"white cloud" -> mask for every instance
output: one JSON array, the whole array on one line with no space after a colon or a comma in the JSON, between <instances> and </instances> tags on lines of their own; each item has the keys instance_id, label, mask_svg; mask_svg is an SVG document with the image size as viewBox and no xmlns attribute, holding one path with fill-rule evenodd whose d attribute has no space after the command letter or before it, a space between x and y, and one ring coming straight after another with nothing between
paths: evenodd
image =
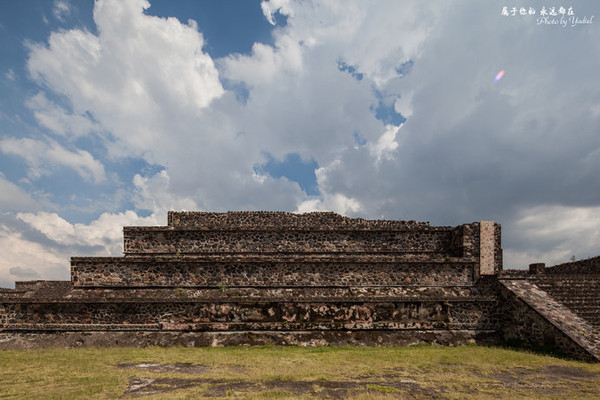
<instances>
[{"instance_id":1,"label":"white cloud","mask_svg":"<svg viewBox=\"0 0 600 400\"><path fill-rule=\"evenodd\" d=\"M379 138L376 143L370 145L371 152L374 156L378 163L383 156L390 158L394 150L398 149L398 142L396 141L396 137L401 126L387 125L383 134Z\"/></svg>"},{"instance_id":2,"label":"white cloud","mask_svg":"<svg viewBox=\"0 0 600 400\"><path fill-rule=\"evenodd\" d=\"M0 246L3 250L3 254L0 260L0 282L14 282L15 280L42 279L68 279L70 269L67 256L43 244L25 238L19 228L3 223L0 226ZM29 271L31 276L24 276L22 271Z\"/></svg>"},{"instance_id":3,"label":"white cloud","mask_svg":"<svg viewBox=\"0 0 600 400\"><path fill-rule=\"evenodd\" d=\"M57 19L62 22L64 22L65 18L69 16L71 12L71 7L72 7L69 1L65 0L55 0L53 6L53 10L52 10L55 17Z\"/></svg>"},{"instance_id":4,"label":"white cloud","mask_svg":"<svg viewBox=\"0 0 600 400\"><path fill-rule=\"evenodd\" d=\"M263 13L271 25L276 25L275 14L278 12L284 15L292 15L293 12L289 0L272 0L268 1L261 1L261 8Z\"/></svg>"},{"instance_id":5,"label":"white cloud","mask_svg":"<svg viewBox=\"0 0 600 400\"><path fill-rule=\"evenodd\" d=\"M288 16L288 26L279 32L309 45L328 45L334 51L333 56L343 59L348 65L359 65L359 72L364 73L378 85L384 86L388 80L398 76L397 69L401 64L418 56L425 41L451 5L447 1L443 4L413 0L368 2L357 0L306 1L283 2L279 0L262 2L261 6L266 17L271 21L274 12L278 11Z\"/></svg>"},{"instance_id":6,"label":"white cloud","mask_svg":"<svg viewBox=\"0 0 600 400\"><path fill-rule=\"evenodd\" d=\"M327 166L319 168L315 171L317 182L321 192L320 196L316 198L308 198L299 204L295 212L300 213L316 211L333 211L345 215L351 216L364 213L366 211L363 205L357 199L342 193L345 190L337 191L333 190L327 181L329 176L327 171L338 168L341 164L340 160L335 160Z\"/></svg>"},{"instance_id":7,"label":"white cloud","mask_svg":"<svg viewBox=\"0 0 600 400\"><path fill-rule=\"evenodd\" d=\"M10 211L34 211L40 209L41 207L27 192L5 178L4 174L0 171L0 209L5 212Z\"/></svg>"},{"instance_id":8,"label":"white cloud","mask_svg":"<svg viewBox=\"0 0 600 400\"><path fill-rule=\"evenodd\" d=\"M550 260L576 250L577 257L587 251L559 235L579 234L568 228L550 238L532 234L512 241L522 217L518 212L538 204L562 204L566 207L594 207L598 204L600 129L598 69L600 65L600 47L596 24L582 29L555 29L536 26L529 17L508 19L499 15L500 3L393 1L266 1L260 4L267 20L273 24L277 13L287 16L287 25L274 28L274 45L255 44L251 55L231 55L215 62L203 50L204 40L196 24L145 15L148 1L102 1L95 3L94 16L98 34L76 29L52 33L47 45L31 44L28 70L36 82L66 99L72 111L48 102L33 107L41 127L76 138L97 129L85 120L90 115L111 141L105 144L113 157L137 156L166 168L153 176L140 173L134 179L134 206L160 213L169 208L229 209L332 210L371 218L383 214L390 218L431 220L433 224L454 224L492 218L503 224L508 261L549 251ZM264 163L265 151L278 159L291 152L317 161L320 199L306 198L296 183L255 173L255 166ZM380 100L408 118L401 131L374 118ZM77 157L69 162L92 176L92 161ZM587 57L556 57L574 50L574 43ZM236 87L247 90L245 101L236 100ZM495 85L493 78L500 69L506 69L506 76ZM354 68L355 76L339 69L340 63ZM595 235L583 247L598 248ZM42 173L40 165L28 160L34 173ZM367 142L355 148L355 134ZM593 2L581 2L581 9L592 8Z\"/></svg>"},{"instance_id":9,"label":"white cloud","mask_svg":"<svg viewBox=\"0 0 600 400\"><path fill-rule=\"evenodd\" d=\"M317 211L333 211L343 215L355 214L356 213L362 211L362 205L355 199L351 198L339 193L330 195L326 195L321 199L308 199L299 204L296 213L303 213Z\"/></svg>"},{"instance_id":10,"label":"white cloud","mask_svg":"<svg viewBox=\"0 0 600 400\"><path fill-rule=\"evenodd\" d=\"M137 193L134 199L137 208L140 209L150 210L154 213L160 215L166 215L167 211L172 210L192 211L198 208L196 203L190 198L178 196L170 192L169 182L170 180L167 171L163 170L151 177L143 177L137 173L134 177L133 182L136 189Z\"/></svg>"},{"instance_id":11,"label":"white cloud","mask_svg":"<svg viewBox=\"0 0 600 400\"><path fill-rule=\"evenodd\" d=\"M147 1L139 0L124 1L102 0L95 3L94 17L99 35L76 29L51 33L48 45L30 44L27 68L34 79L68 98L76 114L83 114L88 110L101 125L137 155L146 151L158 140L165 140L167 134L178 134L171 131L173 121L180 115L197 115L215 99L224 93L211 58L202 51L204 41L201 34L191 26L182 24L175 18L161 18L145 15L143 11L150 6Z\"/></svg>"},{"instance_id":12,"label":"white cloud","mask_svg":"<svg viewBox=\"0 0 600 400\"><path fill-rule=\"evenodd\" d=\"M275 80L283 80L284 85L293 76L301 75L304 68L303 63L303 49L300 43L294 38L287 35L283 35L276 41L276 47L259 43L253 45L251 55L233 55L225 59L223 65L225 69L224 71L228 77L245 83L248 87L253 88L259 85L271 86Z\"/></svg>"},{"instance_id":13,"label":"white cloud","mask_svg":"<svg viewBox=\"0 0 600 400\"><path fill-rule=\"evenodd\" d=\"M103 182L106 178L103 165L88 152L81 150L69 151L56 142L51 140L47 143L29 138L18 139L14 138L0 139L0 150L6 154L14 154L23 157L29 165L29 175L35 179L50 173L51 170L61 166L74 169L83 179L97 183Z\"/></svg>"},{"instance_id":14,"label":"white cloud","mask_svg":"<svg viewBox=\"0 0 600 400\"><path fill-rule=\"evenodd\" d=\"M15 216L43 234L57 245L68 246L72 249L76 246L92 246L104 249L96 255L115 256L122 255L123 247L123 236L122 227L130 225L160 225L154 215L144 218L131 211L115 214L104 213L97 219L88 224L72 224L55 213L41 212L35 213L20 213Z\"/></svg>"},{"instance_id":15,"label":"white cloud","mask_svg":"<svg viewBox=\"0 0 600 400\"><path fill-rule=\"evenodd\" d=\"M69 260L71 256L79 255L86 256L121 256L123 249L122 226L165 225L166 215L157 218L154 214L148 217L140 217L132 211L120 213L104 213L97 219L88 224L71 224L57 214L47 212L8 214L0 214L0 248L4 250L0 262L0 282L12 282L16 280L41 279L51 279L68 280L70 268Z\"/></svg>"},{"instance_id":16,"label":"white cloud","mask_svg":"<svg viewBox=\"0 0 600 400\"><path fill-rule=\"evenodd\" d=\"M412 114L412 98L415 92L407 92L403 93L401 97L395 101L394 106L395 111L399 113L405 117L405 118L409 118Z\"/></svg>"},{"instance_id":17,"label":"white cloud","mask_svg":"<svg viewBox=\"0 0 600 400\"><path fill-rule=\"evenodd\" d=\"M12 68L9 68L7 72L4 75L5 79L6 79L9 81L15 81L17 76L16 75L16 74Z\"/></svg>"},{"instance_id":18,"label":"white cloud","mask_svg":"<svg viewBox=\"0 0 600 400\"><path fill-rule=\"evenodd\" d=\"M34 112L34 116L40 125L46 128L56 135L79 137L101 129L95 122L85 115L71 113L55 103L48 100L44 93L41 92L27 100L26 105Z\"/></svg>"}]
</instances>

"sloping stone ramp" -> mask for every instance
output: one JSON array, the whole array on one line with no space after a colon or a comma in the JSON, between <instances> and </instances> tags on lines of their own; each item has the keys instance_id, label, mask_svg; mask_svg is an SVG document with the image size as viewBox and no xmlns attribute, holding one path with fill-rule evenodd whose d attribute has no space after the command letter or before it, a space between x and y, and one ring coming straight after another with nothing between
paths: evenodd
<instances>
[{"instance_id":1,"label":"sloping stone ramp","mask_svg":"<svg viewBox=\"0 0 600 400\"><path fill-rule=\"evenodd\" d=\"M521 279L503 279L499 280L509 313L512 313L511 323L504 328L505 339L518 339L534 345L540 344L555 347L567 354L575 355L584 360L600 362L600 333L596 327L577 315L564 305L558 302L546 292L529 281Z\"/></svg>"}]
</instances>

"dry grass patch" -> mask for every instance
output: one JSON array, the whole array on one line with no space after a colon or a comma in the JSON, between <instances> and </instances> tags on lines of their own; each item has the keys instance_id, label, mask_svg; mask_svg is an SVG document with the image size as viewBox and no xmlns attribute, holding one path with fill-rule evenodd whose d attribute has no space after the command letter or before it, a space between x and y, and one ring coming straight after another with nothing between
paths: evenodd
<instances>
[{"instance_id":1,"label":"dry grass patch","mask_svg":"<svg viewBox=\"0 0 600 400\"><path fill-rule=\"evenodd\" d=\"M415 346L406 348L390 347L311 347L262 347L189 348L159 348L59 349L0 351L0 399L68 398L112 399L117 398L179 399L210 398L276 399L293 398L344 398L367 399L390 398L423 399L463 399L568 398L600 399L600 365L568 360L521 351L473 346L461 347Z\"/></svg>"}]
</instances>

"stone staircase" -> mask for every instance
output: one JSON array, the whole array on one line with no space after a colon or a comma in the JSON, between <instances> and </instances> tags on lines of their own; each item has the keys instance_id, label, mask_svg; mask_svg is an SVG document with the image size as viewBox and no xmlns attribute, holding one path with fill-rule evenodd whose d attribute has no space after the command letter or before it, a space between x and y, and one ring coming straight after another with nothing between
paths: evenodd
<instances>
[{"instance_id":1,"label":"stone staircase","mask_svg":"<svg viewBox=\"0 0 600 400\"><path fill-rule=\"evenodd\" d=\"M534 345L551 346L580 359L600 361L600 258L547 268L539 264L527 271L503 271L499 224L485 221L451 227L411 221L385 221L348 218L332 213L293 214L278 212L169 212L168 226L124 227L124 257L72 257L70 281L17 281L15 289L0 289L0 348L59 346L204 346L283 344L294 345L381 345L495 343L515 339Z\"/></svg>"},{"instance_id":2,"label":"stone staircase","mask_svg":"<svg viewBox=\"0 0 600 400\"><path fill-rule=\"evenodd\" d=\"M542 274L535 275L529 280L548 293L556 300L562 303L582 318L586 320L595 327L600 330L600 274Z\"/></svg>"},{"instance_id":3,"label":"stone staircase","mask_svg":"<svg viewBox=\"0 0 600 400\"><path fill-rule=\"evenodd\" d=\"M498 342L497 334L504 319L493 278L480 273L480 248L486 243L488 270L494 273L501 263L499 225L488 222L488 236L481 235L478 223L449 227L437 227L411 221L377 221L348 218L332 213L291 214L270 212L188 213L169 212L168 226L124 228L124 257L72 257L70 282L20 282L14 291L0 291L0 347L15 345L10 339L43 337L47 340L62 340L59 345L128 343L135 346L154 345L323 344L384 344Z\"/></svg>"},{"instance_id":4,"label":"stone staircase","mask_svg":"<svg viewBox=\"0 0 600 400\"><path fill-rule=\"evenodd\" d=\"M571 309L575 313L586 320L596 328L600 330L600 256L569 262L549 267L542 264L531 264L526 278L534 283L540 288L548 293L555 299Z\"/></svg>"},{"instance_id":5,"label":"stone staircase","mask_svg":"<svg viewBox=\"0 0 600 400\"><path fill-rule=\"evenodd\" d=\"M505 339L519 339L533 345L552 347L572 356L586 360L600 362L600 332L586 320L576 314L563 304L555 299L547 292L541 289L530 280L520 279L508 279L504 278L499 280L501 287L507 314L512 314L512 318L508 320L503 329Z\"/></svg>"}]
</instances>

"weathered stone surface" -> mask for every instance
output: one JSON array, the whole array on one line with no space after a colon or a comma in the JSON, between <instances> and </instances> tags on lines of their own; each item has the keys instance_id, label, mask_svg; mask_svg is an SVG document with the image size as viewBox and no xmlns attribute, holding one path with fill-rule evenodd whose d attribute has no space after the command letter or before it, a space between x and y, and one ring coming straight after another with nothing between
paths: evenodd
<instances>
[{"instance_id":1,"label":"weathered stone surface","mask_svg":"<svg viewBox=\"0 0 600 400\"><path fill-rule=\"evenodd\" d=\"M480 226L480 275L494 275L496 272L494 266L495 266L494 257L495 251L494 228L494 221L481 221Z\"/></svg>"},{"instance_id":2,"label":"weathered stone surface","mask_svg":"<svg viewBox=\"0 0 600 400\"><path fill-rule=\"evenodd\" d=\"M209 347L255 345L284 345L307 346L342 345L373 346L405 346L424 343L443 345L463 345L475 343L490 344L496 343L500 340L497 331L450 330L422 330L400 331L374 330L362 330L352 331L332 330L307 332L297 331L287 332L271 331L197 332L175 331L77 332L33 333L0 333L0 349L29 348L29 349L53 346L68 347L100 347L133 346L139 347L156 346Z\"/></svg>"},{"instance_id":3,"label":"weathered stone surface","mask_svg":"<svg viewBox=\"0 0 600 400\"><path fill-rule=\"evenodd\" d=\"M600 361L600 336L594 328L563 305L555 300L545 292L527 280L500 280L501 291L507 312L511 317L503 328L506 339L519 339L534 345L540 345L558 348L563 352L585 360Z\"/></svg>"},{"instance_id":4,"label":"weathered stone surface","mask_svg":"<svg viewBox=\"0 0 600 400\"><path fill-rule=\"evenodd\" d=\"M591 258L565 263L543 269L543 274L585 274L600 275L600 256L596 256Z\"/></svg>"},{"instance_id":5,"label":"weathered stone surface","mask_svg":"<svg viewBox=\"0 0 600 400\"><path fill-rule=\"evenodd\" d=\"M400 252L411 253L443 253L456 256L456 251L450 247L453 228L431 229L417 231L371 230L314 230L310 231L298 230L287 231L282 229L278 230L187 230L168 227L124 228L125 245L124 254L177 254L234 253L392 253Z\"/></svg>"},{"instance_id":6,"label":"weathered stone surface","mask_svg":"<svg viewBox=\"0 0 600 400\"><path fill-rule=\"evenodd\" d=\"M91 303L33 303L5 303L4 328L8 330L70 330L73 324L92 326L101 325L159 325L166 330L313 330L350 329L497 329L502 321L494 311L497 307L496 299L465 299L453 302L430 300L394 301L390 299L377 302L332 300L322 299L318 302L272 301L200 302L151 302L121 303L117 302Z\"/></svg>"},{"instance_id":7,"label":"weathered stone surface","mask_svg":"<svg viewBox=\"0 0 600 400\"><path fill-rule=\"evenodd\" d=\"M198 259L183 259L173 258L151 259L143 258L105 259L101 258L93 259L72 259L72 281L75 286L140 286L221 287L259 286L264 287L291 286L301 287L308 286L387 286L392 285L415 286L462 286L472 284L475 261L460 260L432 263L425 261L408 262L390 261L353 262L341 259L316 262L309 259L286 262L277 261L269 262L260 261L250 262L246 260L236 261L213 261Z\"/></svg>"},{"instance_id":8,"label":"weathered stone surface","mask_svg":"<svg viewBox=\"0 0 600 400\"><path fill-rule=\"evenodd\" d=\"M195 211L183 212L169 211L168 216L168 226L172 228L214 230L283 230L289 231L297 229L306 230L373 230L420 230L430 228L429 223L425 222L386 220L366 220L359 218L350 218L331 212L313 212L301 214L282 212L258 211L241 211L220 213L214 212L199 212Z\"/></svg>"},{"instance_id":9,"label":"weathered stone surface","mask_svg":"<svg viewBox=\"0 0 600 400\"><path fill-rule=\"evenodd\" d=\"M526 271L502 271L500 225L487 220L453 227L437 227L414 221L372 221L325 213L294 214L277 212L169 212L168 227L124 227L125 257L72 257L70 282L46 281L17 282L15 289L0 289L0 348L58 346L197 346L277 344L306 345L344 344L375 345L498 343L505 338L518 338L533 344L551 344L576 357L591 359L589 347L598 345L593 323L600 318L590 291L600 289L597 258L539 270L535 275ZM576 334L582 325L592 329L585 340L578 340Z\"/></svg>"}]
</instances>

